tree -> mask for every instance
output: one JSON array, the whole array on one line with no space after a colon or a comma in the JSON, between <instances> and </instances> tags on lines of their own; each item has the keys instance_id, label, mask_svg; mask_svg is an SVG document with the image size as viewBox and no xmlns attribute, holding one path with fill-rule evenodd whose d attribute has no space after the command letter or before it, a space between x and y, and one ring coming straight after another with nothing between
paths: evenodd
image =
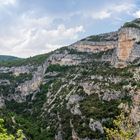
<instances>
[{"instance_id":1,"label":"tree","mask_svg":"<svg viewBox=\"0 0 140 140\"><path fill-rule=\"evenodd\" d=\"M133 125L131 119L130 121L129 117L125 117L125 115L126 114L122 113L120 115L116 117L116 118L113 122L114 128L105 128L105 131L107 135L107 139L110 140L129 140L133 138L134 137L135 129Z\"/></svg>"},{"instance_id":2,"label":"tree","mask_svg":"<svg viewBox=\"0 0 140 140\"><path fill-rule=\"evenodd\" d=\"M26 138L22 130L20 129L17 131L16 136L18 137L13 136L15 135L9 134L8 135L7 130L8 129L4 128L4 120L2 119L0 119L0 140L26 140Z\"/></svg>"},{"instance_id":3,"label":"tree","mask_svg":"<svg viewBox=\"0 0 140 140\"><path fill-rule=\"evenodd\" d=\"M12 134L8 134L7 131L8 130L4 128L4 120L2 119L0 119L0 140L15 140L15 138Z\"/></svg>"},{"instance_id":4,"label":"tree","mask_svg":"<svg viewBox=\"0 0 140 140\"><path fill-rule=\"evenodd\" d=\"M20 128L17 132L17 136L16 140L26 140L26 138L22 130Z\"/></svg>"}]
</instances>

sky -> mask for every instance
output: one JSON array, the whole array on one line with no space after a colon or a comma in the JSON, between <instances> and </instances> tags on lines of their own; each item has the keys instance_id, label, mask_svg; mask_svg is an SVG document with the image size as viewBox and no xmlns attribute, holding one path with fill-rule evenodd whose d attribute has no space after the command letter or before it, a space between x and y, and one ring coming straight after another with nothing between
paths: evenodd
<instances>
[{"instance_id":1,"label":"sky","mask_svg":"<svg viewBox=\"0 0 140 140\"><path fill-rule=\"evenodd\" d=\"M87 36L97 34L114 31L118 30L126 21L130 21L136 18L140 18L140 0L0 0L0 55L11 55L20 57L25 58L39 54L46 53L61 47L69 45Z\"/></svg>"}]
</instances>

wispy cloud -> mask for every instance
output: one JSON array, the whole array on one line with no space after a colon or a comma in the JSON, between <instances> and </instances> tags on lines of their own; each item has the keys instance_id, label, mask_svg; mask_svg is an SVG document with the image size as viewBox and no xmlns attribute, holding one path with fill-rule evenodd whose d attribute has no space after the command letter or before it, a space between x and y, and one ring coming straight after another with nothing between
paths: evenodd
<instances>
[{"instance_id":1,"label":"wispy cloud","mask_svg":"<svg viewBox=\"0 0 140 140\"><path fill-rule=\"evenodd\" d=\"M16 2L16 0L0 0L0 5L10 5L8 4L14 5Z\"/></svg>"},{"instance_id":2,"label":"wispy cloud","mask_svg":"<svg viewBox=\"0 0 140 140\"><path fill-rule=\"evenodd\" d=\"M132 15L136 18L140 18L140 10L137 11Z\"/></svg>"},{"instance_id":3,"label":"wispy cloud","mask_svg":"<svg viewBox=\"0 0 140 140\"><path fill-rule=\"evenodd\" d=\"M111 5L113 6L109 8L110 10L110 11L119 13L123 12L127 12L126 13L134 9L136 6L135 4L131 2L129 3L130 2L126 3L127 2L119 4Z\"/></svg>"},{"instance_id":4,"label":"wispy cloud","mask_svg":"<svg viewBox=\"0 0 140 140\"><path fill-rule=\"evenodd\" d=\"M111 13L110 12L105 10L105 11L94 12L89 16L92 16L90 17L94 19L98 19L102 20L110 17L111 15Z\"/></svg>"},{"instance_id":5,"label":"wispy cloud","mask_svg":"<svg viewBox=\"0 0 140 140\"><path fill-rule=\"evenodd\" d=\"M26 57L35 55L39 53L46 53L57 48L65 45L72 40L73 41L78 39L78 35L83 32L84 32L84 28L82 25L70 27L67 27L63 24L58 25L55 29L52 27L51 26L53 20L47 17L37 18L32 17L27 15L23 15L18 21L16 28L12 26L9 30L10 34L6 34L2 36L0 36L0 44L6 49L2 49L1 52L1 54L11 54L12 51L12 54L17 56L18 55L21 57Z\"/></svg>"},{"instance_id":6,"label":"wispy cloud","mask_svg":"<svg viewBox=\"0 0 140 140\"><path fill-rule=\"evenodd\" d=\"M116 17L113 15L119 16L117 15L123 13L128 13L133 10L136 6L135 4L131 2L132 3L128 3L124 2L126 3L113 4L109 4L108 6L103 7L98 10L83 11L84 18L85 17L90 17L95 20L101 20L114 17L114 18L118 18L120 17Z\"/></svg>"}]
</instances>

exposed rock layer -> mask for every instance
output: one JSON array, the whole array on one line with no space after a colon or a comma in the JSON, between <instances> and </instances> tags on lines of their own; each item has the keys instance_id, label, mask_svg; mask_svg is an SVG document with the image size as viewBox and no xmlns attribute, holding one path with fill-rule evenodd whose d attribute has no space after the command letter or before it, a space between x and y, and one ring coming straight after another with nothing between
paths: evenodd
<instances>
[{"instance_id":1,"label":"exposed rock layer","mask_svg":"<svg viewBox=\"0 0 140 140\"><path fill-rule=\"evenodd\" d=\"M76 43L71 45L70 47L77 50L81 52L88 52L97 53L102 52L113 49L116 49L115 53L113 55L112 59L109 60L116 66L119 67L123 66L122 67L126 66L127 63L133 61L138 58L140 57L139 53L140 51L140 45L136 44L140 41L140 31L138 28L130 27L122 27L118 32L112 33L108 33L107 35L110 34L110 38L108 41L107 36L102 42L102 38L103 34L99 35L98 34L98 38L100 37L101 38L100 41L93 40L93 41L88 38L87 38L84 40L79 41ZM114 34L119 37L114 39ZM106 34L104 34L104 38L106 35Z\"/></svg>"}]
</instances>

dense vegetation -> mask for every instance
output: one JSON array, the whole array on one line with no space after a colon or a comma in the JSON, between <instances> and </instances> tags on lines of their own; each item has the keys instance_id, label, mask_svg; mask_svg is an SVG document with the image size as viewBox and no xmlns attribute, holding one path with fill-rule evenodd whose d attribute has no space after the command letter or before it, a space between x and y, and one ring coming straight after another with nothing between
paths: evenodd
<instances>
[{"instance_id":1,"label":"dense vegetation","mask_svg":"<svg viewBox=\"0 0 140 140\"><path fill-rule=\"evenodd\" d=\"M124 135L124 131L119 127L117 121L125 123L125 118L127 118L127 114L122 114L122 110L117 107L122 103L132 106L132 99L130 94L128 94L128 90L126 87L130 84L132 88L139 89L140 87L140 82L134 79L134 69L138 67L138 65L132 65L125 68L119 69L113 67L107 62L103 62L99 61L104 54L110 55L115 50L111 50L106 52L102 52L95 54L79 52L73 49L70 50L66 50L71 54L76 54L79 56L84 56L89 59L89 63L82 63L78 65L74 66L62 66L58 64L54 65L50 64L47 69L42 83L36 93L29 94L26 98L26 102L19 103L14 100L6 100L5 105L6 107L0 110L0 118L4 118L4 123L2 120L2 127L6 128L6 135L14 137L17 137L18 133L30 140L53 140L56 135L60 129L60 125L63 133L63 138L66 140L72 140L72 135L73 129L77 134L80 138L103 139L109 138L110 139L114 139L113 135L117 130L119 136L125 138L129 138L133 136L129 130ZM14 93L15 93L15 89L19 84L32 79L32 73L26 74L28 73L20 74L19 76L15 76L11 73L0 73L0 79L7 79L11 82L9 85L0 85L0 94L6 97ZM41 55L25 60L16 61L8 63L7 62L1 63L1 66L17 66L30 64L31 65L41 65L49 55ZM103 127L105 133L102 133L98 130L94 131L89 128L90 118L102 122ZM79 108L81 112L81 116L77 114L72 113L72 109L76 106L77 102L73 104L69 104L69 97L73 95L81 99L78 102ZM83 83L87 83L92 85L93 89L91 89L91 95L87 94L82 85ZM107 96L111 95L116 98L110 99L104 99L104 93L107 93ZM59 50L62 54L66 48L63 48ZM133 125L131 128L133 129Z\"/></svg>"},{"instance_id":2,"label":"dense vegetation","mask_svg":"<svg viewBox=\"0 0 140 140\"><path fill-rule=\"evenodd\" d=\"M36 140L52 140L57 130L58 124L57 115L58 109L61 116L63 128L61 129L65 130L65 139L71 139L71 134L69 120L72 119L77 132L79 136L83 138L87 136L90 138L97 137L95 138L99 138L103 135L99 133L93 133L88 127L88 121L91 117L95 119L99 120L103 118L113 118L121 113L120 112L117 107L121 102L125 102L129 101L129 98L125 96L121 99L108 102L103 102L99 99L97 95L91 96L86 95L81 87L77 87L76 93L85 97L85 99L80 102L80 109L82 112L82 114L85 114L86 118L81 122L81 119L77 116L71 114L65 107L67 102L64 99L64 107L57 106L61 101L59 97L54 101L56 105L52 111L53 117L48 114L44 114L45 112L41 109L46 101L47 100L46 95L47 92L50 87L49 85L53 84L52 90L54 92L58 91L60 87L64 84L61 79L67 79L67 83L71 79L77 74L82 74L76 80L80 81L86 79L91 75L95 75L110 76L118 76L128 78L133 76L131 72L129 72L127 68L123 69L117 69L109 67L105 67L109 64L98 63L94 62L94 63L83 65L75 67L67 66L54 65L50 65L46 72L57 72L60 74L55 77L49 77L50 80L44 85L40 86L41 91L36 95L36 98L32 103L29 96L27 103L16 103L15 101L6 103L8 110L14 111L14 116L17 123L17 127L21 128L29 138ZM122 86L126 84L125 82L121 83L117 86L116 84L110 83L109 87L101 87L105 89L117 90L122 89ZM68 88L64 88L60 94L65 97L70 91L75 86L70 84ZM103 124L107 127L110 127L114 124L108 123ZM99 81L95 79L94 82L99 83L103 83L106 81ZM86 125L82 129L81 123L86 123ZM50 126L50 129L46 129L47 126ZM43 112L43 118L40 116ZM74 75L70 75L73 73Z\"/></svg>"},{"instance_id":3,"label":"dense vegetation","mask_svg":"<svg viewBox=\"0 0 140 140\"><path fill-rule=\"evenodd\" d=\"M19 129L19 131L18 129L16 133L15 136L13 134L9 134L7 131L7 130L4 125L4 120L2 119L0 119L0 140L24 140L26 138L24 134L23 135L23 131Z\"/></svg>"}]
</instances>

